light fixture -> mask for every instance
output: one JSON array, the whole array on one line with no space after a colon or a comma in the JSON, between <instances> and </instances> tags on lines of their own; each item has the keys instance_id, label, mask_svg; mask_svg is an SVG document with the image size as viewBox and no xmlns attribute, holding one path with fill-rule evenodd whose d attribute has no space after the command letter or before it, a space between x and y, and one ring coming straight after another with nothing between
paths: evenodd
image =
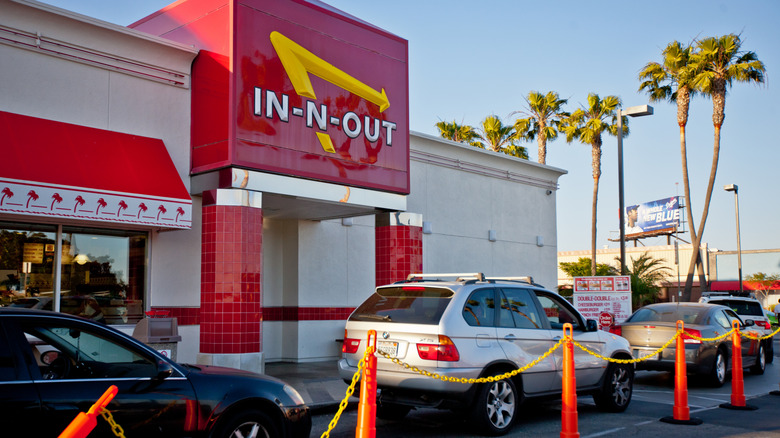
<instances>
[{"instance_id":1,"label":"light fixture","mask_svg":"<svg viewBox=\"0 0 780 438\"><path fill-rule=\"evenodd\" d=\"M736 229L737 235L738 270L739 290L741 296L744 292L743 280L742 271L741 250L739 213L738 192L738 186L735 184L730 184L725 186L724 185L724 190L730 192L734 192L735 200Z\"/></svg>"},{"instance_id":2,"label":"light fixture","mask_svg":"<svg viewBox=\"0 0 780 438\"><path fill-rule=\"evenodd\" d=\"M83 254L77 254L74 258L73 260L80 265L84 265L85 263L89 262L87 255Z\"/></svg>"},{"instance_id":3,"label":"light fixture","mask_svg":"<svg viewBox=\"0 0 780 438\"><path fill-rule=\"evenodd\" d=\"M621 267L620 271L621 275L625 275L626 271L625 254L625 214L624 191L623 160L623 127L622 116L626 116L637 117L651 115L653 114L653 108L648 105L642 105L626 108L625 110L617 109L617 125L618 169L619 203L619 208L620 212L619 217L620 255L620 259Z\"/></svg>"}]
</instances>

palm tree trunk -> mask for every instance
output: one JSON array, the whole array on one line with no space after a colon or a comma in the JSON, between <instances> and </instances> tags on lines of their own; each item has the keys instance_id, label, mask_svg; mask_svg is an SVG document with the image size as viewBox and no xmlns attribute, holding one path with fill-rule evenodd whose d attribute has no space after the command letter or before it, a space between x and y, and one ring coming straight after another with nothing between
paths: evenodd
<instances>
[{"instance_id":1,"label":"palm tree trunk","mask_svg":"<svg viewBox=\"0 0 780 438\"><path fill-rule=\"evenodd\" d=\"M592 145L592 158L593 178L594 182L592 198L592 219L591 234L592 238L591 245L591 275L595 277L597 264L596 259L597 215L597 207L599 182L601 173L600 169L601 157L601 146L598 138Z\"/></svg>"},{"instance_id":2,"label":"palm tree trunk","mask_svg":"<svg viewBox=\"0 0 780 438\"><path fill-rule=\"evenodd\" d=\"M538 145L538 162L541 164L546 164L546 144L547 140L545 132L546 125L543 120L538 120L539 130L537 139Z\"/></svg>"},{"instance_id":3,"label":"palm tree trunk","mask_svg":"<svg viewBox=\"0 0 780 438\"><path fill-rule=\"evenodd\" d=\"M704 231L707 218L717 170L719 158L720 140L721 127L725 118L724 110L725 106L725 80L716 81L713 87L713 92L712 96L713 102L714 144L712 162L704 208L696 236L693 240L693 250L686 280L685 291L685 295L690 297L692 287L693 271L699 255L701 241ZM701 292L705 291L707 287L706 283L702 283L700 287Z\"/></svg>"}]
</instances>

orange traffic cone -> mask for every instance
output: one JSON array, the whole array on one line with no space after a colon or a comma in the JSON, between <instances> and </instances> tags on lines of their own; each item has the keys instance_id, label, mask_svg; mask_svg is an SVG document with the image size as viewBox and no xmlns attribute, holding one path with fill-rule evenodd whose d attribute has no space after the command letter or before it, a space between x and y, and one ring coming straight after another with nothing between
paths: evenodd
<instances>
[{"instance_id":1,"label":"orange traffic cone","mask_svg":"<svg viewBox=\"0 0 780 438\"><path fill-rule=\"evenodd\" d=\"M376 347L377 334L375 330L370 330L368 334L367 355L361 378L361 388L358 409L358 418L356 430L356 438L374 438L376 435L376 403L377 381L377 359L375 355Z\"/></svg>"},{"instance_id":2,"label":"orange traffic cone","mask_svg":"<svg viewBox=\"0 0 780 438\"><path fill-rule=\"evenodd\" d=\"M673 424L694 425L699 425L704 422L700 419L690 417L690 409L688 405L687 374L687 370L685 357L684 334L684 325L683 321L677 320L677 326L678 336L676 340L675 363L675 383L674 398L673 417L663 417L660 421Z\"/></svg>"},{"instance_id":3,"label":"orange traffic cone","mask_svg":"<svg viewBox=\"0 0 780 438\"><path fill-rule=\"evenodd\" d=\"M732 386L731 403L726 403L719 405L722 408L737 410L756 410L758 407L746 404L744 392L744 384L742 362L740 324L736 319L731 322L734 329L732 337Z\"/></svg>"},{"instance_id":4,"label":"orange traffic cone","mask_svg":"<svg viewBox=\"0 0 780 438\"><path fill-rule=\"evenodd\" d=\"M91 406L87 413L80 412L77 416L59 436L59 438L86 438L98 423L96 418L115 396L118 392L118 388L112 384L104 393L96 403Z\"/></svg>"},{"instance_id":5,"label":"orange traffic cone","mask_svg":"<svg viewBox=\"0 0 780 438\"><path fill-rule=\"evenodd\" d=\"M560 438L579 438L576 386L574 355L572 340L572 324L566 323L563 327L564 342L563 347L563 370L562 393L562 426Z\"/></svg>"}]
</instances>

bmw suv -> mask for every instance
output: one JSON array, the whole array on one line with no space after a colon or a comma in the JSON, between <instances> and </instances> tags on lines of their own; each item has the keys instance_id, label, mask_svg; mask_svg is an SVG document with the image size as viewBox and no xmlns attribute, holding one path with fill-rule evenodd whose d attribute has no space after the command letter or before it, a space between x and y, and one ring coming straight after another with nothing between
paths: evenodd
<instances>
[{"instance_id":1,"label":"bmw suv","mask_svg":"<svg viewBox=\"0 0 780 438\"><path fill-rule=\"evenodd\" d=\"M523 367L537 359L554 346L562 336L564 323L572 323L574 340L593 351L610 358L631 359L630 346L624 338L598 329L596 321L585 319L567 300L535 283L528 277L488 278L481 273L471 274L411 274L406 281L380 287L350 315L346 324L342 357L339 362L340 376L349 383L365 351L369 329L377 331L377 350L410 366L438 374L442 379L426 377L394 362L382 354L378 355L378 374L377 416L386 419L401 419L413 408L429 407L455 410L470 416L478 431L491 435L502 435L510 430L519 412L519 404L528 400L559 397L562 390L562 348L515 377L484 383L467 384L454 382L447 378L467 379L495 376ZM619 413L627 408L632 397L633 365L608 362L575 347L577 395L591 394L599 409Z\"/></svg>"}]
</instances>

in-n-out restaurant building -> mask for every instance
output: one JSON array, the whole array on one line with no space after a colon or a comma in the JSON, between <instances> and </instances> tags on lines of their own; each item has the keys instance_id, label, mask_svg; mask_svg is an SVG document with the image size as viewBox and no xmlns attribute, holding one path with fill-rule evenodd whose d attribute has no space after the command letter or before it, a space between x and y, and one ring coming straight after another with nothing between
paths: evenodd
<instances>
[{"instance_id":1,"label":"in-n-out restaurant building","mask_svg":"<svg viewBox=\"0 0 780 438\"><path fill-rule=\"evenodd\" d=\"M409 131L408 41L315 0L182 0L126 28L28 0L0 0L0 269L3 305L27 297L55 310L100 318L129 334L147 311L169 311L179 325L178 360L262 370L264 362L325 360L338 357L345 317L379 285L399 280L414 272L484 272L489 275L529 275L550 289L556 286L555 195L562 170Z\"/></svg>"}]
</instances>

